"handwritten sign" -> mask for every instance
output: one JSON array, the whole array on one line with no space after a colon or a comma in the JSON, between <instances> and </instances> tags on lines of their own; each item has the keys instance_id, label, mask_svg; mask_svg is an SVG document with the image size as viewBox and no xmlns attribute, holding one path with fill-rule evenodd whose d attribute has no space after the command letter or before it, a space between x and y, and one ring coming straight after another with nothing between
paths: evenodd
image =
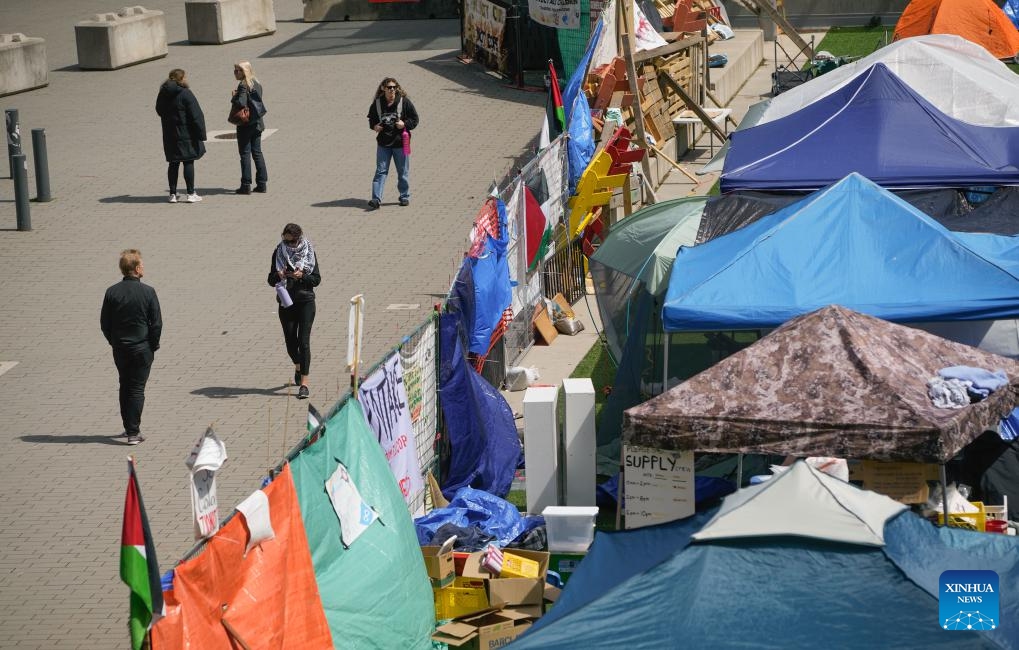
<instances>
[{"instance_id":1,"label":"handwritten sign","mask_svg":"<svg viewBox=\"0 0 1019 650\"><path fill-rule=\"evenodd\" d=\"M624 461L623 476L625 528L631 529L680 519L694 514L695 508L694 481L694 456L692 451L683 452L626 446L623 450Z\"/></svg>"},{"instance_id":2,"label":"handwritten sign","mask_svg":"<svg viewBox=\"0 0 1019 650\"><path fill-rule=\"evenodd\" d=\"M228 458L224 444L210 426L198 439L185 460L185 465L191 471L190 484L195 539L202 539L215 533L219 528L218 500L215 479L216 472L221 468Z\"/></svg>"},{"instance_id":3,"label":"handwritten sign","mask_svg":"<svg viewBox=\"0 0 1019 650\"><path fill-rule=\"evenodd\" d=\"M540 24L545 26L562 29L575 29L579 27L581 5L580 0L528 0L528 12L531 19Z\"/></svg>"},{"instance_id":4,"label":"handwritten sign","mask_svg":"<svg viewBox=\"0 0 1019 650\"><path fill-rule=\"evenodd\" d=\"M374 432L384 452L406 502L410 504L424 487L418 460L410 408L399 355L394 353L376 372L369 376L359 388L359 400L365 412L369 424Z\"/></svg>"},{"instance_id":5,"label":"handwritten sign","mask_svg":"<svg viewBox=\"0 0 1019 650\"><path fill-rule=\"evenodd\" d=\"M936 480L939 476L937 466L917 463L895 462L861 461L862 479L864 488L884 495L901 503L908 504L925 503L930 495L926 480Z\"/></svg>"}]
</instances>

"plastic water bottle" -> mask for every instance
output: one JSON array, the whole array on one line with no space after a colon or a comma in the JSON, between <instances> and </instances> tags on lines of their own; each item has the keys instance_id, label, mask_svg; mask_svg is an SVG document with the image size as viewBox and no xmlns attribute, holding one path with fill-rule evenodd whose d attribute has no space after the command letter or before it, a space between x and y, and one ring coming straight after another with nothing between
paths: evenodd
<instances>
[{"instance_id":1,"label":"plastic water bottle","mask_svg":"<svg viewBox=\"0 0 1019 650\"><path fill-rule=\"evenodd\" d=\"M411 151L410 148L410 134L408 130L404 129L402 133L402 142L403 152L405 155L409 155Z\"/></svg>"}]
</instances>

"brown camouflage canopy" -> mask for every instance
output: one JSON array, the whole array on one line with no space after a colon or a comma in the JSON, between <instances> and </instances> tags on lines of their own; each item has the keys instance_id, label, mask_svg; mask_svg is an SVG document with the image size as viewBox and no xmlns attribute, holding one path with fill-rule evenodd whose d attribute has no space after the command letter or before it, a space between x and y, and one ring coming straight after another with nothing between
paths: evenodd
<instances>
[{"instance_id":1,"label":"brown camouflage canopy","mask_svg":"<svg viewBox=\"0 0 1019 650\"><path fill-rule=\"evenodd\" d=\"M789 321L761 340L661 395L624 413L624 443L658 448L718 452L772 453L799 456L833 456L856 459L945 462L984 431L992 428L1019 403L1019 362L914 329L891 323L837 306L830 306ZM1005 371L1010 383L984 400L959 409L936 408L927 394L927 383L941 368L958 365Z\"/></svg>"}]
</instances>

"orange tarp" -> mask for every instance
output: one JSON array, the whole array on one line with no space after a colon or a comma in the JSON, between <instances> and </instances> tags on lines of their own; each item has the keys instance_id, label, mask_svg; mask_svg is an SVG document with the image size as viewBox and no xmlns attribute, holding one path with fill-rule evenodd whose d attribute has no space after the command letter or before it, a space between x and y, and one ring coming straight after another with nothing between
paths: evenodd
<instances>
[{"instance_id":1,"label":"orange tarp","mask_svg":"<svg viewBox=\"0 0 1019 650\"><path fill-rule=\"evenodd\" d=\"M255 547L244 558L244 551L249 535L243 516L238 514L213 536L201 553L176 567L172 591L166 594L166 616L155 625L152 632L153 650L238 650L243 647L239 640L251 648L278 650L313 650L333 647L330 632L321 603L297 497L289 465L264 491L269 501L271 523L276 537Z\"/></svg>"},{"instance_id":2,"label":"orange tarp","mask_svg":"<svg viewBox=\"0 0 1019 650\"><path fill-rule=\"evenodd\" d=\"M1002 10L993 0L913 0L902 13L895 29L894 40L928 34L954 34L985 47L996 59L1013 58L1019 51L1019 32Z\"/></svg>"}]
</instances>

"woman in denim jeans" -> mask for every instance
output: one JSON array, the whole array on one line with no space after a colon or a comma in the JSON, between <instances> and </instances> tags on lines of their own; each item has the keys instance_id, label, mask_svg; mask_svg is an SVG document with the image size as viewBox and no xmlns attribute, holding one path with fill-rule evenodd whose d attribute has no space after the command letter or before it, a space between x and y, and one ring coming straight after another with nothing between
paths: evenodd
<instances>
[{"instance_id":1,"label":"woman in denim jeans","mask_svg":"<svg viewBox=\"0 0 1019 650\"><path fill-rule=\"evenodd\" d=\"M410 204L409 166L409 134L418 124L419 120L415 107L397 81L391 77L387 77L379 84L367 116L370 128L376 132L377 149L376 168L372 184L372 196L368 204L370 210L378 209L381 205L384 187L391 161L395 161L398 178L399 203L402 207Z\"/></svg>"},{"instance_id":2,"label":"woman in denim jeans","mask_svg":"<svg viewBox=\"0 0 1019 650\"><path fill-rule=\"evenodd\" d=\"M261 137L264 127L262 116L258 115L251 100L253 95L261 103L263 95L262 86L254 76L249 61L240 61L234 65L234 76L239 83L232 96L233 110L247 106L250 113L250 120L247 124L237 125L236 132L241 168L241 184L235 193L246 195L252 193L251 180L251 160L253 157L256 171L254 192L263 193L267 192L267 171L261 147Z\"/></svg>"}]
</instances>

